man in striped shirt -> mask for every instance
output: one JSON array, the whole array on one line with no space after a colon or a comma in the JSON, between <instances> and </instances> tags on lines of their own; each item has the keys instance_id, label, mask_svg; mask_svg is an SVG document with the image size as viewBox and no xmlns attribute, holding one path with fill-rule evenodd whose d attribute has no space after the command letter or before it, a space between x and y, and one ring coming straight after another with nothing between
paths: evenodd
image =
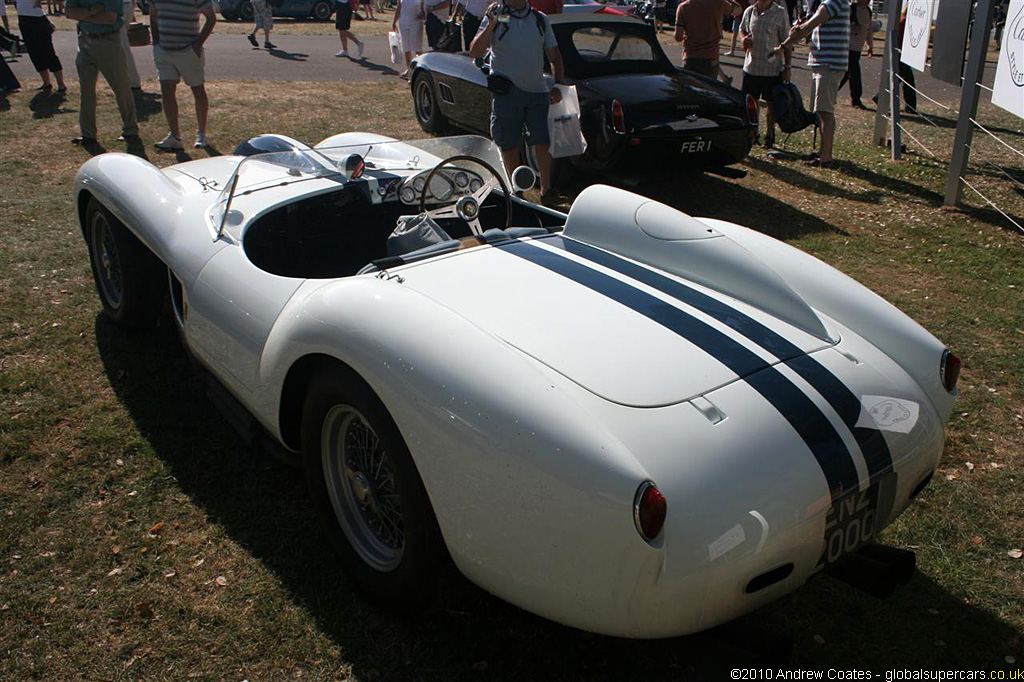
<instances>
[{"instance_id":1,"label":"man in striped shirt","mask_svg":"<svg viewBox=\"0 0 1024 682\"><path fill-rule=\"evenodd\" d=\"M791 28L788 38L777 49L789 49L810 34L811 38L808 64L813 74L811 97L813 111L818 115L821 122L821 145L818 157L807 163L814 166L830 166L833 159L833 145L836 125L834 113L839 84L848 67L850 30L850 0L812 0L810 12L812 16L806 21Z\"/></svg>"},{"instance_id":2,"label":"man in striped shirt","mask_svg":"<svg viewBox=\"0 0 1024 682\"><path fill-rule=\"evenodd\" d=\"M209 145L206 136L207 113L209 107L205 84L203 44L212 32L216 19L210 0L153 0L150 5L150 16L155 63L159 77L164 111L170 130L167 136L155 145L159 150L178 151L183 149L179 126L176 90L179 81L183 79L191 88L194 96L197 119L197 138L194 146L201 149ZM206 18L200 30L200 15Z\"/></svg>"}]
</instances>

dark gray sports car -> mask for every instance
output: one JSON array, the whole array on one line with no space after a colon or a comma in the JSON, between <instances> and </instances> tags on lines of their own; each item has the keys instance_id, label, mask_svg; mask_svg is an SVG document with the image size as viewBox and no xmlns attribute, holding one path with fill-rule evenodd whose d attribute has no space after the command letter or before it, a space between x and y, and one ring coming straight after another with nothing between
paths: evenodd
<instances>
[{"instance_id":1,"label":"dark gray sports car","mask_svg":"<svg viewBox=\"0 0 1024 682\"><path fill-rule=\"evenodd\" d=\"M757 102L736 89L674 65L663 51L652 27L633 17L595 14L565 14L549 17L563 58L567 82L576 85L581 107L581 126L589 147L584 155L572 159L574 166L590 170L670 163L679 168L711 168L734 163L746 157L757 134ZM486 89L486 76L466 53L431 52L414 59L411 69L411 86L415 113L422 128L430 134L443 134L454 127L488 136L492 94Z\"/></svg>"}]
</instances>

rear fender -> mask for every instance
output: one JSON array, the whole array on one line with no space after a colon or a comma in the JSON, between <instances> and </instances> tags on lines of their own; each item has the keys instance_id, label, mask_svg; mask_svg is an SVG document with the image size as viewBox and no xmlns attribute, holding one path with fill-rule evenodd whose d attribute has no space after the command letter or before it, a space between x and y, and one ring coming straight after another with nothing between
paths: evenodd
<instances>
[{"instance_id":1,"label":"rear fender","mask_svg":"<svg viewBox=\"0 0 1024 682\"><path fill-rule=\"evenodd\" d=\"M943 387L940 375L940 362L946 346L910 317L855 280L812 256L783 242L753 230L720 220L701 218L702 222L724 234L751 252L783 278L791 288L813 308L836 320L883 351L904 368L930 399L944 423L956 398Z\"/></svg>"},{"instance_id":2,"label":"rear fender","mask_svg":"<svg viewBox=\"0 0 1024 682\"><path fill-rule=\"evenodd\" d=\"M423 480L451 556L462 572L482 587L529 610L563 621L575 594L599 595L610 571L656 572L661 551L643 542L633 525L632 502L637 488L648 476L641 465L592 415L553 382L539 364L449 310L393 280L361 277L300 292L283 312L266 346L260 370L268 389L261 409L273 416L288 368L306 356L324 355L338 359L356 371L378 395L399 427Z\"/></svg>"}]
</instances>

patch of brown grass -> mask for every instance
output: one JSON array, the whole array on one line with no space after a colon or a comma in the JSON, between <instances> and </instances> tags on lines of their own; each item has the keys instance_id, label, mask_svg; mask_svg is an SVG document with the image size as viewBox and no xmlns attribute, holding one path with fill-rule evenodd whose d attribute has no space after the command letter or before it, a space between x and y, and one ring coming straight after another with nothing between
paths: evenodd
<instances>
[{"instance_id":1,"label":"patch of brown grass","mask_svg":"<svg viewBox=\"0 0 1024 682\"><path fill-rule=\"evenodd\" d=\"M716 679L743 656L705 638L632 643L587 635L534 618L476 591L456 588L426 621L401 622L367 604L347 585L307 506L301 477L251 451L234 436L209 402L171 333L123 334L101 318L71 202L71 180L87 153L68 144L78 124L73 99L31 111L29 92L9 96L10 111L1 112L0 277L0 678L221 678L408 679ZM787 239L869 284L952 345L966 359L960 398L948 429L943 472L884 539L917 550L922 574L887 603L871 600L825 578L745 620L794 638L797 660L807 667L1006 668L1005 655L1022 656L1024 563L1005 554L1024 537L1024 498L1019 483L1024 467L1024 308L1021 304L1022 238L970 196L962 214L940 211L943 166L913 153L899 166L868 144L872 116L841 110L837 170L812 170L792 162L774 163L758 149L746 163L745 179L667 173L639 181L636 189L692 213L735 220ZM258 132L280 132L311 143L344 129L365 129L405 139L420 137L406 84L337 85L297 82L270 89L249 83L210 82L212 152L189 149L182 159L224 152ZM179 160L151 149L166 131L158 100L149 98L142 109L142 134L149 160L162 167ZM99 112L101 143L119 152L117 108L102 85ZM942 145L948 131L917 123L924 143ZM983 107L984 122L1010 129L1020 124ZM187 131L194 117L190 95L183 93L181 119ZM808 134L791 139L791 149L809 150ZM1013 191L985 176L996 196Z\"/></svg>"}]
</instances>

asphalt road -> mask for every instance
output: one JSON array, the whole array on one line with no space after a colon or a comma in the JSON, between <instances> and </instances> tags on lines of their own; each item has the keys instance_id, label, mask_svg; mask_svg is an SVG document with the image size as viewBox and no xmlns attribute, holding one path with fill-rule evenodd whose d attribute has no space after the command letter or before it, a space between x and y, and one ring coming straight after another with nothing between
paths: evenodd
<instances>
[{"instance_id":1,"label":"asphalt road","mask_svg":"<svg viewBox=\"0 0 1024 682\"><path fill-rule=\"evenodd\" d=\"M386 36L367 36L364 60L334 57L341 45L337 35L273 35L276 49L253 48L242 34L215 34L207 41L206 72L207 80L258 81L360 82L388 81L397 78L398 70L390 62ZM76 80L75 59L77 39L73 31L59 31L54 34L55 48L65 67L65 75L70 82ZM925 74L917 74L918 88L940 102L955 105L959 102L960 88L936 80ZM877 89L882 59L864 56L861 60L866 104ZM139 47L132 50L143 80L156 79L156 72L152 58L152 47ZM25 87L36 87L39 81L26 54L9 64ZM809 93L810 73L805 67L803 58L796 57L793 79L805 96ZM734 77L736 86L740 86L742 62L740 57L722 56L722 63L726 73ZM679 63L681 53L670 46L667 51L674 62ZM995 65L988 65L984 83L991 84Z\"/></svg>"}]
</instances>

